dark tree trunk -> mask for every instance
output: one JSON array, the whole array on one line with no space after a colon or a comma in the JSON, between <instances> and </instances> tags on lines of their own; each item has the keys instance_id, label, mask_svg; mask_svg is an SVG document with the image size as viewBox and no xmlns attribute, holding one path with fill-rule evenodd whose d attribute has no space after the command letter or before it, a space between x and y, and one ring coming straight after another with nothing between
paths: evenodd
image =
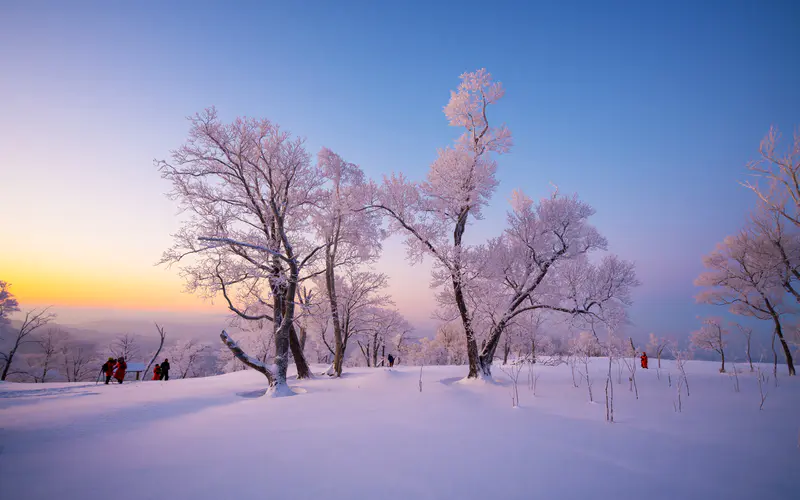
<instances>
[{"instance_id":1,"label":"dark tree trunk","mask_svg":"<svg viewBox=\"0 0 800 500\"><path fill-rule=\"evenodd\" d=\"M338 303L335 286L334 261L333 249L329 245L326 249L326 268L325 270L326 284L331 312L331 317L333 325L335 345L334 360L333 364L334 368L334 376L339 377L342 375L344 352L344 345L341 324L338 309Z\"/></svg>"},{"instance_id":2,"label":"dark tree trunk","mask_svg":"<svg viewBox=\"0 0 800 500\"><path fill-rule=\"evenodd\" d=\"M477 378L479 374L480 362L476 338L475 336L463 291L461 257L460 259L461 244L469 213L469 206L462 208L460 213L453 233L455 252L455 257L451 271L451 279L453 287L455 301L464 327L467 344L467 351L469 366L468 378Z\"/></svg>"},{"instance_id":3,"label":"dark tree trunk","mask_svg":"<svg viewBox=\"0 0 800 500\"><path fill-rule=\"evenodd\" d=\"M454 275L452 280L454 289L454 294L456 303L463 325L467 342L467 351L469 366L468 378L477 378L479 373L480 361L478 351L477 343L468 312L461 284L459 278Z\"/></svg>"},{"instance_id":4,"label":"dark tree trunk","mask_svg":"<svg viewBox=\"0 0 800 500\"><path fill-rule=\"evenodd\" d=\"M292 326L290 329L289 343L291 352L294 359L297 371L297 379L302 379L311 378L312 375L302 348L301 343L296 334L295 328Z\"/></svg>"},{"instance_id":5,"label":"dark tree trunk","mask_svg":"<svg viewBox=\"0 0 800 500\"><path fill-rule=\"evenodd\" d=\"M782 333L782 327L779 316L772 306L768 298L765 302L775 325L775 332L780 340L784 353L790 377L796 375L795 369L792 356L791 351Z\"/></svg>"},{"instance_id":6,"label":"dark tree trunk","mask_svg":"<svg viewBox=\"0 0 800 500\"><path fill-rule=\"evenodd\" d=\"M3 371L1 376L0 374L0 381L5 381L7 377L13 358L15 354L15 350L11 350L7 356L6 362Z\"/></svg>"}]
</instances>

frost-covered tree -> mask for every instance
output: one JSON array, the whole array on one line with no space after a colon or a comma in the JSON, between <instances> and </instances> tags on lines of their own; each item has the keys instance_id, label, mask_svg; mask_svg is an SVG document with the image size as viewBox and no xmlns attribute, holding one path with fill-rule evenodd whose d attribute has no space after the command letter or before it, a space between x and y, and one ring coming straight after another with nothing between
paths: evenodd
<instances>
[{"instance_id":1,"label":"frost-covered tree","mask_svg":"<svg viewBox=\"0 0 800 500\"><path fill-rule=\"evenodd\" d=\"M4 281L0 280L0 327L1 327L8 322L8 317L13 313L19 311L19 304L13 293L11 293L10 288L11 284Z\"/></svg>"},{"instance_id":2,"label":"frost-covered tree","mask_svg":"<svg viewBox=\"0 0 800 500\"><path fill-rule=\"evenodd\" d=\"M721 357L721 365L720 372L725 374L725 354L724 349L727 344L726 337L730 331L723 327L722 319L718 317L710 317L703 319L703 326L698 330L692 332L690 339L692 344L701 349L717 352Z\"/></svg>"},{"instance_id":3,"label":"frost-covered tree","mask_svg":"<svg viewBox=\"0 0 800 500\"><path fill-rule=\"evenodd\" d=\"M701 274L695 281L695 285L706 288L697 297L698 302L726 306L735 314L772 322L774 334L779 338L785 356L789 374L796 375L792 355L783 331L782 317L792 310L784 303L785 290L780 275L771 258L770 243L750 226L719 243L714 251L703 259L707 271Z\"/></svg>"},{"instance_id":4,"label":"frost-covered tree","mask_svg":"<svg viewBox=\"0 0 800 500\"><path fill-rule=\"evenodd\" d=\"M193 339L179 341L168 349L168 356L171 366L175 368L178 378L192 378L199 375L200 366L200 362L210 349L209 345Z\"/></svg>"},{"instance_id":5,"label":"frost-covered tree","mask_svg":"<svg viewBox=\"0 0 800 500\"><path fill-rule=\"evenodd\" d=\"M299 376L308 369L294 329L296 299L301 276L324 245L308 240L313 208L319 197L323 179L318 168L313 165L301 139L295 138L267 119L238 118L229 124L222 123L213 108L190 118L191 126L188 141L172 154L171 160L156 162L163 177L172 182L172 196L189 215L176 235L174 245L163 257L163 263L179 263L189 291L211 296L222 292L231 311L245 319L270 319L275 333L275 368L268 367L249 356L224 331L220 338L244 363L264 374L275 394L289 394L286 378L291 342Z\"/></svg>"},{"instance_id":6,"label":"frost-covered tree","mask_svg":"<svg viewBox=\"0 0 800 500\"><path fill-rule=\"evenodd\" d=\"M347 162L327 148L323 148L318 155L318 162L325 185L313 219L320 238L324 243L325 262L324 267L324 287L332 327L334 350L333 375L341 377L347 342L347 319L342 317L337 290L337 268L346 267L351 270L365 264L373 263L379 255L381 247L381 241L384 235L380 228L380 219L374 211L363 210L372 188L366 181L362 170L356 165Z\"/></svg>"},{"instance_id":7,"label":"frost-covered tree","mask_svg":"<svg viewBox=\"0 0 800 500\"><path fill-rule=\"evenodd\" d=\"M376 307L365 310L365 318L360 337L357 341L368 366L378 367L388 353L396 355L397 347L391 344L392 339L401 338L411 332L413 328L403 316L396 310L383 307ZM389 344L387 353L387 342Z\"/></svg>"},{"instance_id":8,"label":"frost-covered tree","mask_svg":"<svg viewBox=\"0 0 800 500\"><path fill-rule=\"evenodd\" d=\"M751 234L754 241L758 243L752 247L753 258L759 265L765 273L771 273L781 286L794 298L796 302L800 302L800 247L800 228L791 224L787 224L784 218L778 213L760 204L750 218L747 229Z\"/></svg>"},{"instance_id":9,"label":"frost-covered tree","mask_svg":"<svg viewBox=\"0 0 800 500\"><path fill-rule=\"evenodd\" d=\"M35 309L25 313L21 326L12 333L12 342L7 352L0 352L0 359L3 363L2 373L0 373L0 381L5 381L7 377L11 373L11 368L15 355L20 347L26 344L36 342L36 339L32 337L32 334L42 327L50 323L55 317L54 313L50 313L49 308Z\"/></svg>"},{"instance_id":10,"label":"frost-covered tree","mask_svg":"<svg viewBox=\"0 0 800 500\"><path fill-rule=\"evenodd\" d=\"M748 168L756 179L753 183L749 181L743 184L756 194L761 202L767 206L769 210L796 227L800 227L800 131L795 133L792 143L783 154L777 150L780 137L780 132L773 126L761 143L759 148L760 158L748 164ZM757 182L762 179L766 185Z\"/></svg>"},{"instance_id":11,"label":"frost-covered tree","mask_svg":"<svg viewBox=\"0 0 800 500\"><path fill-rule=\"evenodd\" d=\"M473 249L463 241L470 217L478 219L497 185L495 176L496 164L490 155L508 152L511 145L511 133L504 127L491 127L487 111L505 94L502 85L494 81L486 70L482 69L475 72L462 74L458 90L451 93L451 98L444 111L451 125L463 128L464 132L452 146L440 150L428 173L426 181L420 183L410 182L401 174L393 174L385 179L378 200L369 207L380 210L389 219L389 229L405 233L411 261L419 260L425 255L432 257L436 269L435 284L450 286L454 303L464 330L470 367L468 377L478 377L480 365L478 347L472 314L467 302L465 290Z\"/></svg>"},{"instance_id":12,"label":"frost-covered tree","mask_svg":"<svg viewBox=\"0 0 800 500\"><path fill-rule=\"evenodd\" d=\"M437 329L433 339L421 338L417 361L421 364L434 365L462 365L467 359L467 352L464 335L460 325L453 322L441 324Z\"/></svg>"},{"instance_id":13,"label":"frost-covered tree","mask_svg":"<svg viewBox=\"0 0 800 500\"><path fill-rule=\"evenodd\" d=\"M384 292L388 284L387 276L373 271L363 270L348 266L343 268L336 279L337 307L340 324L341 345L337 347L335 332L333 328L320 328L322 340L335 360L330 374L336 376L336 353L340 351L342 356L347 357L347 348L351 341L374 332L377 327L376 323L379 318L375 315L376 310L391 305L391 300ZM331 302L327 300L320 304L317 313L323 322L333 322L333 315L330 308ZM331 332L335 334L333 340L328 337ZM327 295L327 288L323 288L323 295Z\"/></svg>"},{"instance_id":14,"label":"frost-covered tree","mask_svg":"<svg viewBox=\"0 0 800 500\"><path fill-rule=\"evenodd\" d=\"M512 198L512 210L508 216L508 227L501 236L492 240L479 252L486 267L470 285L470 292L480 297L499 297L503 304L499 314L493 315L489 332L481 350L479 361L483 375L490 375L493 357L501 337L509 323L520 315L530 312L541 311L566 314L584 326L597 321L608 321L624 314L625 307L631 304L631 289L638 285L632 263L624 261L613 255L607 255L597 263L591 262L588 257L592 252L606 249L606 241L587 220L595 211L575 196L566 197L555 194L537 204L518 190Z\"/></svg>"}]
</instances>

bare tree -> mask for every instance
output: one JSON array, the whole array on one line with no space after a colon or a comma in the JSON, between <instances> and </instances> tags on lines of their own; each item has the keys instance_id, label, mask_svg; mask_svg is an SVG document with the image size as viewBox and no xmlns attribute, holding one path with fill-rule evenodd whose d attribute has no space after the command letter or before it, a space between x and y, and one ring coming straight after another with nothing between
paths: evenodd
<instances>
[{"instance_id":1,"label":"bare tree","mask_svg":"<svg viewBox=\"0 0 800 500\"><path fill-rule=\"evenodd\" d=\"M68 340L68 334L60 329L56 328L49 328L36 342L42 351L34 358L34 372L32 375L36 382L43 383L47 381L48 375L58 363L58 357L61 351L63 344Z\"/></svg>"},{"instance_id":2,"label":"bare tree","mask_svg":"<svg viewBox=\"0 0 800 500\"><path fill-rule=\"evenodd\" d=\"M763 410L763 406L768 395L768 389L769 375L763 372L760 366L757 369L757 381L759 390L760 398L760 405L758 409Z\"/></svg>"},{"instance_id":3,"label":"bare tree","mask_svg":"<svg viewBox=\"0 0 800 500\"><path fill-rule=\"evenodd\" d=\"M140 355L140 349L135 337L132 335L127 333L120 336L113 342L109 345L109 349L114 358L118 358L123 357L126 361L131 362L138 358Z\"/></svg>"},{"instance_id":4,"label":"bare tree","mask_svg":"<svg viewBox=\"0 0 800 500\"><path fill-rule=\"evenodd\" d=\"M49 312L49 306L48 308L36 309L26 312L21 326L17 331L12 344L8 352L4 353L0 353L0 358L4 363L4 368L0 376L0 380L5 381L10 372L11 366L15 355L21 346L29 343L36 342L31 336L35 331L51 322L55 318L54 314Z\"/></svg>"},{"instance_id":5,"label":"bare tree","mask_svg":"<svg viewBox=\"0 0 800 500\"><path fill-rule=\"evenodd\" d=\"M501 369L509 378L512 384L511 391L512 405L513 409L519 407L519 401L518 381L520 373L525 364L525 360L513 360L510 365L501 365Z\"/></svg>"},{"instance_id":6,"label":"bare tree","mask_svg":"<svg viewBox=\"0 0 800 500\"><path fill-rule=\"evenodd\" d=\"M628 356L622 356L623 361L629 372L629 392L635 392L636 399L639 399L638 391L638 387L636 383L636 378L635 378L639 354L633 342L632 338L629 338L629 348L627 351Z\"/></svg>"},{"instance_id":7,"label":"bare tree","mask_svg":"<svg viewBox=\"0 0 800 500\"><path fill-rule=\"evenodd\" d=\"M593 403L593 396L592 387L593 383L590 377L589 366L592 355L597 354L600 347L596 337L591 332L581 332L579 336L570 340L570 350L571 356L575 358L576 362L581 364L584 370L582 376L586 379L589 401ZM573 383L574 381L574 373L573 375Z\"/></svg>"},{"instance_id":8,"label":"bare tree","mask_svg":"<svg viewBox=\"0 0 800 500\"><path fill-rule=\"evenodd\" d=\"M650 333L649 337L648 350L656 353L657 361L659 370L661 367L661 359L663 353L667 348L669 344L669 340L663 337L659 338L654 333Z\"/></svg>"},{"instance_id":9,"label":"bare tree","mask_svg":"<svg viewBox=\"0 0 800 500\"><path fill-rule=\"evenodd\" d=\"M62 347L61 352L63 367L63 373L69 382L85 381L95 373L94 366L97 361L97 356L95 351L80 346L76 346L67 344Z\"/></svg>"},{"instance_id":10,"label":"bare tree","mask_svg":"<svg viewBox=\"0 0 800 500\"><path fill-rule=\"evenodd\" d=\"M612 369L613 355L609 351L607 377L605 386L606 420L612 424L614 421L614 413L613 398L614 400L613 384Z\"/></svg>"},{"instance_id":11,"label":"bare tree","mask_svg":"<svg viewBox=\"0 0 800 500\"><path fill-rule=\"evenodd\" d=\"M160 338L160 343L158 348L145 369L145 378L149 374L150 368L157 358L163 347L165 340L166 334L164 328L155 323L155 326L159 334Z\"/></svg>"},{"instance_id":12,"label":"bare tree","mask_svg":"<svg viewBox=\"0 0 800 500\"><path fill-rule=\"evenodd\" d=\"M678 347L677 342L671 342L670 349L672 355L675 361L675 365L679 372L678 381L680 382L679 389L679 394L681 387L685 386L687 396L690 396L688 380L685 369L685 365L690 357L690 351L681 349Z\"/></svg>"},{"instance_id":13,"label":"bare tree","mask_svg":"<svg viewBox=\"0 0 800 500\"><path fill-rule=\"evenodd\" d=\"M751 339L753 331L752 328L746 327L738 323L733 323L737 328L743 336L745 340L745 350L746 358L748 362L750 367L750 371L753 372L754 370L751 353Z\"/></svg>"},{"instance_id":14,"label":"bare tree","mask_svg":"<svg viewBox=\"0 0 800 500\"><path fill-rule=\"evenodd\" d=\"M736 362L732 363L733 368L733 372L734 386L734 391L738 393L739 391L740 393L740 387L738 373L738 369L735 363Z\"/></svg>"}]
</instances>

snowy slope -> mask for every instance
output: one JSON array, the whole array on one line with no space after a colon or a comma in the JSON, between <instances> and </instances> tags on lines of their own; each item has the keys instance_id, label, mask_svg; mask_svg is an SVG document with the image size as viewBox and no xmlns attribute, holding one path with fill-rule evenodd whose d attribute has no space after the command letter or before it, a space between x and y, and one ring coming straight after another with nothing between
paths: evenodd
<instances>
[{"instance_id":1,"label":"snowy slope","mask_svg":"<svg viewBox=\"0 0 800 500\"><path fill-rule=\"evenodd\" d=\"M607 498L700 499L800 498L800 382L782 376L760 412L756 378L748 373L740 375L741 392L735 393L729 376L716 373L718 363L689 362L690 397L685 399L683 413L673 411L674 389L667 386L667 362L660 381L655 370L637 372L640 400L628 392L627 381L616 387L616 424L604 422L604 405L587 403L586 385L574 389L569 367L540 367L536 398L527 390L525 369L520 380L521 408L512 409L509 383L499 369L495 369L499 384L457 383L466 367L425 367L423 393L418 392L419 367L351 369L341 381L324 378L297 382L299 395L286 398L259 398L266 379L252 370L211 378L111 385L77 384L0 384L0 482L3 499L167 499L284 498L335 499L478 498L603 499ZM604 361L596 358L593 368L595 398L602 398Z\"/></svg>"}]
</instances>

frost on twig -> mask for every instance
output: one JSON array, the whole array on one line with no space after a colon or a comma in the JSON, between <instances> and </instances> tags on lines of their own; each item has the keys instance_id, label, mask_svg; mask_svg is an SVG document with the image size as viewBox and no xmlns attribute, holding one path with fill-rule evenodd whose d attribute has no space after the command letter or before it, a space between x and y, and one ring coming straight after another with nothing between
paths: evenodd
<instances>
[{"instance_id":1,"label":"frost on twig","mask_svg":"<svg viewBox=\"0 0 800 500\"><path fill-rule=\"evenodd\" d=\"M520 373L525 363L521 360L517 360L507 365L501 365L500 368L509 378L512 383L511 392L512 404L512 408L516 408L519 407L519 400L518 381Z\"/></svg>"},{"instance_id":2,"label":"frost on twig","mask_svg":"<svg viewBox=\"0 0 800 500\"><path fill-rule=\"evenodd\" d=\"M763 372L759 366L756 370L757 370L757 379L760 397L760 403L759 410L763 410L764 403L769 393L768 387L769 379L769 375Z\"/></svg>"},{"instance_id":3,"label":"frost on twig","mask_svg":"<svg viewBox=\"0 0 800 500\"><path fill-rule=\"evenodd\" d=\"M732 363L733 369L733 374L731 378L733 379L734 387L734 392L738 393L740 392L740 388L738 374L738 368L735 363Z\"/></svg>"}]
</instances>

